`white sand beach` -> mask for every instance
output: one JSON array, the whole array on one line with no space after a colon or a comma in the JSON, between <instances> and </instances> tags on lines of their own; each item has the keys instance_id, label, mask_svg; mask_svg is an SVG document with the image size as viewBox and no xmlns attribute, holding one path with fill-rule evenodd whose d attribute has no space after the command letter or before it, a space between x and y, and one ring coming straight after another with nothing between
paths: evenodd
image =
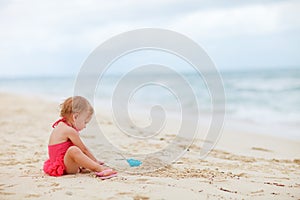
<instances>
[{"instance_id":1,"label":"white sand beach","mask_svg":"<svg viewBox=\"0 0 300 200\"><path fill-rule=\"evenodd\" d=\"M161 168L154 172L135 174L120 171L117 177L103 181L95 177L93 173L88 173L72 175L67 175L60 177L50 177L42 171L43 162L47 157L47 144L52 124L58 117L58 103L44 100L39 98L20 96L1 92L0 97L1 114L0 119L1 140L0 145L0 199L116 199L132 199L136 200L157 199L300 199L300 141L296 141L253 133L251 131L243 132L225 127L222 135L215 149L204 159L199 158L200 140L196 140L186 153L176 163ZM102 116L100 122L106 133L112 135L117 134L117 129L108 117ZM159 138L151 148L160 148L164 141L173 136L171 132ZM131 141L127 140L120 144L123 149L133 150L130 145ZM146 144L140 143L138 147L147 150ZM116 158L105 156L104 161L114 160ZM83 136L84 139L94 139L87 134ZM149 160L148 165L155 164L155 160ZM98 156L102 152L94 152ZM91 151L96 149L91 145Z\"/></svg>"}]
</instances>

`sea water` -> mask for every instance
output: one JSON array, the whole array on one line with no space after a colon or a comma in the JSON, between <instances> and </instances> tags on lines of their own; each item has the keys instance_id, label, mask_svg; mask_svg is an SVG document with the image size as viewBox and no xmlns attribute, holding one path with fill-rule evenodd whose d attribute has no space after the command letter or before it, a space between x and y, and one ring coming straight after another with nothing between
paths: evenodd
<instances>
[{"instance_id":1,"label":"sea water","mask_svg":"<svg viewBox=\"0 0 300 200\"><path fill-rule=\"evenodd\" d=\"M222 78L225 94L226 116L226 120L236 121L236 123L245 123L253 127L262 127L270 133L280 136L300 139L300 68L287 68L285 69L266 69L244 70L229 70L220 72ZM169 111L174 112L179 112L182 107L189 108L191 112L195 114L198 108L200 114L211 113L211 96L203 77L193 72L183 72L182 75L194 91L194 96L189 93L179 100L174 93L168 89L168 84L165 88L160 85L151 84L140 87L132 93L128 107L130 109L135 107L146 110L150 108L154 105L161 105ZM61 101L69 96L73 95L76 81L76 77L66 76L54 77L29 77L7 78L0 78L0 92L9 92L28 95L37 95L57 101ZM93 103L101 105L111 105L116 86L124 74L108 74L100 78L95 87ZM124 84L129 86L143 79L153 78L153 82L159 78L159 80L168 80L167 83L180 90L183 83L176 81L171 74L161 74L146 73L131 77L130 82ZM197 103L192 101L196 97Z\"/></svg>"}]
</instances>

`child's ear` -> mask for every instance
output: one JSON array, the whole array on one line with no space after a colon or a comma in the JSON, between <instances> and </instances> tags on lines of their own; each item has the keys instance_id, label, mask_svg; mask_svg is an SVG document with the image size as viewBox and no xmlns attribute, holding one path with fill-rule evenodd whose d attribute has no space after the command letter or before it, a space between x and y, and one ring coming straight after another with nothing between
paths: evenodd
<instances>
[{"instance_id":1,"label":"child's ear","mask_svg":"<svg viewBox=\"0 0 300 200\"><path fill-rule=\"evenodd\" d=\"M74 121L78 118L79 114L80 113L74 113L73 116L73 121Z\"/></svg>"}]
</instances>

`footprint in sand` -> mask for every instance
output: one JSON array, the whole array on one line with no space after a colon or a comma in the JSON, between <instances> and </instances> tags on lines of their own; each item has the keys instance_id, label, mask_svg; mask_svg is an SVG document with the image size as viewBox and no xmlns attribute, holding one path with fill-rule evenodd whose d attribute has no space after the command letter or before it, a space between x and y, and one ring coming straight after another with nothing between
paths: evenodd
<instances>
[{"instance_id":1,"label":"footprint in sand","mask_svg":"<svg viewBox=\"0 0 300 200\"><path fill-rule=\"evenodd\" d=\"M24 197L27 198L37 198L42 196L39 194L28 194Z\"/></svg>"},{"instance_id":2,"label":"footprint in sand","mask_svg":"<svg viewBox=\"0 0 300 200\"><path fill-rule=\"evenodd\" d=\"M0 195L16 195L16 193L6 192L4 192L0 191Z\"/></svg>"},{"instance_id":3,"label":"footprint in sand","mask_svg":"<svg viewBox=\"0 0 300 200\"><path fill-rule=\"evenodd\" d=\"M294 159L293 162L300 165L300 159Z\"/></svg>"},{"instance_id":4,"label":"footprint in sand","mask_svg":"<svg viewBox=\"0 0 300 200\"><path fill-rule=\"evenodd\" d=\"M135 200L149 200L150 198L145 196L137 195L132 198Z\"/></svg>"},{"instance_id":5,"label":"footprint in sand","mask_svg":"<svg viewBox=\"0 0 300 200\"><path fill-rule=\"evenodd\" d=\"M138 195L133 196L133 199L136 200L149 200L150 198L146 196ZM131 196L134 194L130 192L118 192L117 195L127 196Z\"/></svg>"},{"instance_id":6,"label":"footprint in sand","mask_svg":"<svg viewBox=\"0 0 300 200\"><path fill-rule=\"evenodd\" d=\"M261 189L256 191L251 192L251 195L258 196L259 196L263 195L264 191L265 190Z\"/></svg>"},{"instance_id":7,"label":"footprint in sand","mask_svg":"<svg viewBox=\"0 0 300 200\"><path fill-rule=\"evenodd\" d=\"M260 151L268 152L272 152L272 151L264 148L258 147L254 147L250 148L253 150Z\"/></svg>"},{"instance_id":8,"label":"footprint in sand","mask_svg":"<svg viewBox=\"0 0 300 200\"><path fill-rule=\"evenodd\" d=\"M132 193L128 192L120 192L116 194L120 195L132 195Z\"/></svg>"}]
</instances>

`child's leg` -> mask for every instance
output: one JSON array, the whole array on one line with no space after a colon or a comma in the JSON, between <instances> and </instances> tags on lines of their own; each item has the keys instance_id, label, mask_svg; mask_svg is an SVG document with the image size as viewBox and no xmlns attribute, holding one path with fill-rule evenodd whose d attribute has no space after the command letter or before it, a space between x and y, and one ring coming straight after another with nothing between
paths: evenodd
<instances>
[{"instance_id":1,"label":"child's leg","mask_svg":"<svg viewBox=\"0 0 300 200\"><path fill-rule=\"evenodd\" d=\"M64 163L66 167L66 172L69 174L73 174L78 172L79 167L83 167L91 170L96 172L100 172L104 170L105 168L101 166L96 162L91 159L82 152L79 148L75 146L71 146L67 151L64 157Z\"/></svg>"}]
</instances>

